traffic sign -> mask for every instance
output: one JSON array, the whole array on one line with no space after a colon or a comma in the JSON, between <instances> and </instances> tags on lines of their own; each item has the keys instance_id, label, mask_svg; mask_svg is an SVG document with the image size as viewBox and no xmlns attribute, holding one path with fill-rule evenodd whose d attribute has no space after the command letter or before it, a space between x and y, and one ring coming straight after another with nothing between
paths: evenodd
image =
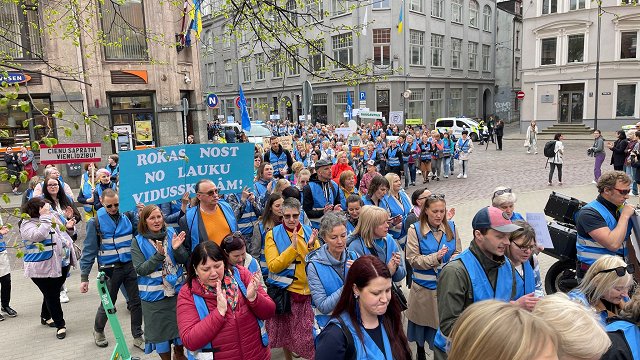
<instances>
[{"instance_id":1,"label":"traffic sign","mask_svg":"<svg viewBox=\"0 0 640 360\"><path fill-rule=\"evenodd\" d=\"M234 100L235 105L238 109L242 108L240 106L240 98L238 95Z\"/></svg>"},{"instance_id":2,"label":"traffic sign","mask_svg":"<svg viewBox=\"0 0 640 360\"><path fill-rule=\"evenodd\" d=\"M525 98L525 93L522 91L518 91L517 94L517 99L520 100L521 100Z\"/></svg>"},{"instance_id":3,"label":"traffic sign","mask_svg":"<svg viewBox=\"0 0 640 360\"><path fill-rule=\"evenodd\" d=\"M359 100L362 101L366 101L366 92L364 91L360 91L359 94Z\"/></svg>"},{"instance_id":4,"label":"traffic sign","mask_svg":"<svg viewBox=\"0 0 640 360\"><path fill-rule=\"evenodd\" d=\"M210 108L217 108L219 105L219 99L217 95L212 93L207 95L207 106Z\"/></svg>"}]
</instances>

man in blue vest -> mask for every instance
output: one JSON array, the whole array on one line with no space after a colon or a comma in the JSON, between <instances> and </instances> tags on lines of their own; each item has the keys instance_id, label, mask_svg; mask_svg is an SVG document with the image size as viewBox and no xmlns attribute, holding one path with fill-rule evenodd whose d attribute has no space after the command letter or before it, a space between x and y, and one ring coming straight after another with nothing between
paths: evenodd
<instances>
[{"instance_id":1,"label":"man in blue vest","mask_svg":"<svg viewBox=\"0 0 640 360\"><path fill-rule=\"evenodd\" d=\"M94 262L97 256L99 269L107 275L107 287L112 300L115 305L119 288L124 284L129 298L128 304L131 314L131 331L134 338L134 345L144 351L145 344L143 339L141 302L138 289L137 276L131 260L130 250L132 239L136 232L138 217L136 213L119 211L119 196L111 189L105 189L102 193L101 202L103 207L97 211L96 216L87 222L83 251L80 261L81 277L80 293L88 293L89 283L89 275ZM108 346L104 331L107 321L107 316L101 302L96 314L94 326L94 341L97 346L102 347ZM140 203L137 211L141 210Z\"/></svg>"},{"instance_id":2,"label":"man in blue vest","mask_svg":"<svg viewBox=\"0 0 640 360\"><path fill-rule=\"evenodd\" d=\"M397 144L397 140L390 140L388 149L384 153L386 160L387 169L387 173L391 172L401 176L401 172L403 167L403 163L402 150Z\"/></svg>"},{"instance_id":3,"label":"man in blue vest","mask_svg":"<svg viewBox=\"0 0 640 360\"><path fill-rule=\"evenodd\" d=\"M602 174L598 181L597 185L599 196L581 209L578 213L576 219L577 241L576 245L578 262L577 271L578 278L581 279L586 271L596 260L604 255L617 255L623 257L627 262L628 250L630 245L629 238L631 230L630 218L634 213L634 206L626 203L630 192L631 179L627 174L621 171L610 171Z\"/></svg>"},{"instance_id":4,"label":"man in blue vest","mask_svg":"<svg viewBox=\"0 0 640 360\"><path fill-rule=\"evenodd\" d=\"M443 360L447 358L446 351L447 339L457 319L466 308L476 302L491 299L509 301L515 297L516 293L514 270L504 253L509 244L509 234L522 228L513 224L506 213L496 207L486 207L477 212L472 221L473 233L474 238L469 247L443 268L438 277L437 283L439 326L434 343L434 359ZM519 305L523 306L536 301L526 296L518 300Z\"/></svg>"},{"instance_id":5,"label":"man in blue vest","mask_svg":"<svg viewBox=\"0 0 640 360\"><path fill-rule=\"evenodd\" d=\"M263 207L257 199L255 195L246 186L240 194L227 194L226 199L227 203L232 207L237 221L239 231L249 240L253 238L254 226L256 224L263 211Z\"/></svg>"},{"instance_id":6,"label":"man in blue vest","mask_svg":"<svg viewBox=\"0 0 640 360\"><path fill-rule=\"evenodd\" d=\"M287 174L293 163L292 157L289 151L283 148L279 143L278 137L272 136L270 139L270 150L265 152L264 155L263 161L270 163L273 167L274 172L274 176L278 178L284 178Z\"/></svg>"},{"instance_id":7,"label":"man in blue vest","mask_svg":"<svg viewBox=\"0 0 640 360\"><path fill-rule=\"evenodd\" d=\"M338 185L331 178L331 170L332 162L329 160L322 159L317 161L315 165L316 173L311 176L309 184L303 188L303 209L311 221L312 228L319 229L322 216L326 213L332 211L342 211Z\"/></svg>"}]
</instances>

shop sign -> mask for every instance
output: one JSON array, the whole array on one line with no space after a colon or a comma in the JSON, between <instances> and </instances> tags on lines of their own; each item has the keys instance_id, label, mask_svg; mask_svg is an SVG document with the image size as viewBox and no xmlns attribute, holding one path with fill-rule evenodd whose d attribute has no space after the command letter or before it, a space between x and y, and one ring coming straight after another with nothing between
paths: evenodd
<instances>
[{"instance_id":1,"label":"shop sign","mask_svg":"<svg viewBox=\"0 0 640 360\"><path fill-rule=\"evenodd\" d=\"M23 73L17 72L9 72L5 75L0 72L0 84L2 83L13 84L25 83L31 80L31 76L28 75Z\"/></svg>"}]
</instances>

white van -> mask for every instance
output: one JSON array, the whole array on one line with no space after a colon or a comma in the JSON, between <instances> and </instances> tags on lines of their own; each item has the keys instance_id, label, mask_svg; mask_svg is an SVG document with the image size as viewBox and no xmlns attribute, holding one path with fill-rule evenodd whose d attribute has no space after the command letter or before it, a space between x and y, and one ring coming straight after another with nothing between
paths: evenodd
<instances>
[{"instance_id":1,"label":"white van","mask_svg":"<svg viewBox=\"0 0 640 360\"><path fill-rule=\"evenodd\" d=\"M467 130L472 141L478 141L479 139L478 123L470 118L466 118L462 117L458 118L452 117L446 118L440 118L436 120L435 125L435 129L441 132L448 131L449 129L453 129L453 133L456 138L460 138L463 130Z\"/></svg>"}]
</instances>

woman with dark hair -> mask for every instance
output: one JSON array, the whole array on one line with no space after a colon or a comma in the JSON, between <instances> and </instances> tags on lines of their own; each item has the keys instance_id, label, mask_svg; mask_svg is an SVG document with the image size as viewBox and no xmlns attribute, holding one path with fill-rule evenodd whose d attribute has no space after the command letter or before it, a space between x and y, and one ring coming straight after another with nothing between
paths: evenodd
<instances>
[{"instance_id":1,"label":"woman with dark hair","mask_svg":"<svg viewBox=\"0 0 640 360\"><path fill-rule=\"evenodd\" d=\"M617 133L617 139L614 143L608 142L606 147L612 151L611 166L612 164L615 170L623 171L626 156L625 151L628 145L628 141L624 130L618 130Z\"/></svg>"},{"instance_id":2,"label":"woman with dark hair","mask_svg":"<svg viewBox=\"0 0 640 360\"><path fill-rule=\"evenodd\" d=\"M284 199L280 193L275 193L270 195L266 201L262 216L258 219L261 220L257 223L258 231L254 228L254 235L251 242L249 251L252 256L259 259L262 272L265 277L269 274L264 256L265 239L267 232L276 226L282 223L282 206Z\"/></svg>"},{"instance_id":3,"label":"woman with dark hair","mask_svg":"<svg viewBox=\"0 0 640 360\"><path fill-rule=\"evenodd\" d=\"M226 253L215 242L208 241L199 244L192 253L187 269L186 285L180 290L177 303L177 320L180 337L184 345L191 353L190 359L212 359L221 360L229 359L246 360L264 360L270 358L269 341L263 321L273 316L275 312L275 305L259 284L260 273L252 275L245 267L232 266Z\"/></svg>"},{"instance_id":4,"label":"woman with dark hair","mask_svg":"<svg viewBox=\"0 0 640 360\"><path fill-rule=\"evenodd\" d=\"M167 227L161 209L156 205L147 205L141 210L138 226L138 234L132 243L131 252L132 261L136 271L145 329L145 353L149 354L156 350L161 359L171 360L171 345L174 345L175 360L186 360L182 343L179 337L176 316L176 296L184 283L184 264L188 261L189 253L183 245L186 235L184 231L177 235L173 227Z\"/></svg>"},{"instance_id":5,"label":"woman with dark hair","mask_svg":"<svg viewBox=\"0 0 640 360\"><path fill-rule=\"evenodd\" d=\"M389 182L384 176L378 175L371 180L371 182L369 185L367 194L363 197L363 201L365 205L372 205L377 206L389 211L389 204L387 203L386 196L390 186Z\"/></svg>"},{"instance_id":6,"label":"woman with dark hair","mask_svg":"<svg viewBox=\"0 0 640 360\"><path fill-rule=\"evenodd\" d=\"M76 224L81 221L81 217L75 204L64 191L61 191L61 184L58 178L50 177L46 177L43 189L42 197L50 203L52 210L58 214L65 223L69 220L73 219ZM71 227L71 231L76 228Z\"/></svg>"},{"instance_id":7,"label":"woman with dark hair","mask_svg":"<svg viewBox=\"0 0 640 360\"><path fill-rule=\"evenodd\" d=\"M552 184L552 180L555 168L557 167L558 171L558 177L559 185L562 185L562 168L563 162L564 146L562 142L565 139L561 133L556 133L554 137L555 142L554 149L554 156L549 159L550 168L548 185L551 186Z\"/></svg>"},{"instance_id":8,"label":"woman with dark hair","mask_svg":"<svg viewBox=\"0 0 640 360\"><path fill-rule=\"evenodd\" d=\"M235 232L226 236L220 245L227 255L232 266L242 266L254 274L261 271L258 261L246 251L246 240L241 232ZM266 291L266 287L264 283L264 279L261 276L260 280L260 284Z\"/></svg>"},{"instance_id":9,"label":"woman with dark hair","mask_svg":"<svg viewBox=\"0 0 640 360\"><path fill-rule=\"evenodd\" d=\"M39 196L28 201L21 209L23 213L27 214L31 218L22 220L19 225L21 238L25 240L24 259L24 271L25 277L31 278L43 295L43 300L40 314L41 324L57 328L56 338L63 340L66 336L66 326L60 301L60 290L64 283L71 266L78 266L72 240L68 233L61 230L63 224L68 229L73 229L75 224L73 219L63 222L60 217L52 213L51 206Z\"/></svg>"},{"instance_id":10,"label":"woman with dark hair","mask_svg":"<svg viewBox=\"0 0 640 360\"><path fill-rule=\"evenodd\" d=\"M352 265L347 275L342 293L333 313L333 317L317 339L316 344L316 360L369 359L386 359L407 360L411 359L411 352L403 329L400 304L391 291L392 283L391 275L386 265L376 257L368 255L358 258Z\"/></svg>"}]
</instances>

